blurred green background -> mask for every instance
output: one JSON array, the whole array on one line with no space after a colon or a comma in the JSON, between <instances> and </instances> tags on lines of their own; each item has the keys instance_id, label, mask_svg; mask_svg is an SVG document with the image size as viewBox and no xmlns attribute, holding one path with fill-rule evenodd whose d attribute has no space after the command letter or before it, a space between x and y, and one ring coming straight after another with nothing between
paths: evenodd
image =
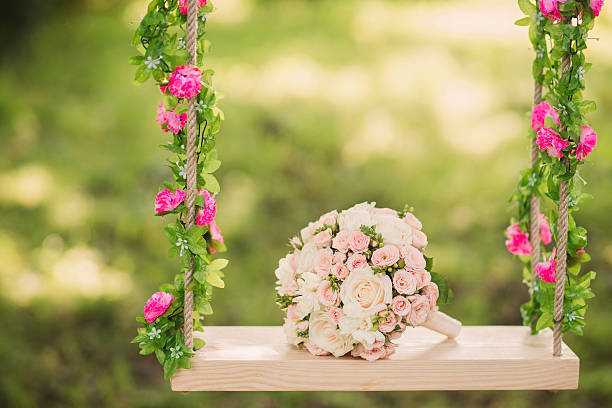
<instances>
[{"instance_id":1,"label":"blurred green background","mask_svg":"<svg viewBox=\"0 0 612 408\"><path fill-rule=\"evenodd\" d=\"M222 160L218 221L230 250L226 289L216 291L210 325L275 325L282 321L274 302L274 268L286 249L286 239L324 212L367 200L394 207L412 204L431 242L428 251L454 288L456 301L445 309L467 324L521 324L518 308L528 295L521 281L521 264L505 251L503 231L513 211L506 200L529 156L526 135L532 90L530 67L532 56L525 29L512 25L522 15L513 1L218 0L208 29L214 50L205 63L216 71L215 85L226 97L220 104L227 116L217 142ZM595 64L587 76L588 94L600 107L590 120L601 137L582 173L596 199L586 204L577 219L590 230L588 251L593 255L592 268L598 272L584 337L568 335L566 340L582 359L579 391L557 392L302 393L172 393L154 357L143 358L129 341L135 335L136 321L149 294L178 271L176 262L167 259L161 219L153 216L153 199L161 182L170 176L158 145L167 139L154 121L160 97L153 85L133 87L131 35L146 6L145 0L29 0L3 4L0 36L0 212L0 407L370 407L374 406L601 407L612 405L612 364L610 312L612 249L611 131L612 97L612 4L605 5L586 56Z\"/></svg>"}]
</instances>

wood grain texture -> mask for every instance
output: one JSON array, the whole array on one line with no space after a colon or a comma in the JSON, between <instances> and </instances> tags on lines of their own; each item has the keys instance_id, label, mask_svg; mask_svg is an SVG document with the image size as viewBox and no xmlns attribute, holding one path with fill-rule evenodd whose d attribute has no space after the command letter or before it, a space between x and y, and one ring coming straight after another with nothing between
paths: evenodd
<instances>
[{"instance_id":1,"label":"wood grain texture","mask_svg":"<svg viewBox=\"0 0 612 408\"><path fill-rule=\"evenodd\" d=\"M321 391L464 390L496 390L541 389L550 390L573 389L578 388L579 358L563 343L563 356L552 357L552 334L549 329L536 336L529 335L528 328L520 326L464 326L458 338L450 339L421 327L407 329L403 336L397 341L397 352L388 359L371 362L350 357L315 357L306 351L287 344L281 327L264 327L248 326L220 327L205 327L205 332L195 334L207 342L206 346L191 358L192 368L188 370L179 369L170 382L174 391Z\"/></svg>"}]
</instances>

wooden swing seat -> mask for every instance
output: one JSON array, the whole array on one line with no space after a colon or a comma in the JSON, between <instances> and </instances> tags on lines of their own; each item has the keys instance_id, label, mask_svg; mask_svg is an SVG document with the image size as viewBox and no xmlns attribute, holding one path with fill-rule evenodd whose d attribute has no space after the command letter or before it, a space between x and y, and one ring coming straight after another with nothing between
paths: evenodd
<instances>
[{"instance_id":1,"label":"wooden swing seat","mask_svg":"<svg viewBox=\"0 0 612 408\"><path fill-rule=\"evenodd\" d=\"M287 344L281 327L239 326L230 327L212 326L194 334L205 340L207 345L191 358L191 370L178 369L171 381L173 391L390 391L423 390L559 390L578 388L579 359L567 345L563 344L562 357L552 357L552 331L546 330L533 337L526 326L464 326L457 339L450 339L422 327L408 328L399 341L396 353L387 359L371 362L350 357L313 356L307 351Z\"/></svg>"}]
</instances>

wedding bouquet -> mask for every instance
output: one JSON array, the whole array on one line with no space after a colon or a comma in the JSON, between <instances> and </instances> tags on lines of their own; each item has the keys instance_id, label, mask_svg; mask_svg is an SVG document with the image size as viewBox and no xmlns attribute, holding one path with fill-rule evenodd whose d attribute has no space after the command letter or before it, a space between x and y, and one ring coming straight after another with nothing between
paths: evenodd
<instances>
[{"instance_id":1,"label":"wedding bouquet","mask_svg":"<svg viewBox=\"0 0 612 408\"><path fill-rule=\"evenodd\" d=\"M449 295L448 283L443 277L432 271L432 258L425 257L422 252L427 245L427 237L421 230L423 224L410 212L375 207L375 203L362 203L340 213L334 210L320 217L318 221L311 223L289 242L293 251L280 261L275 273L277 278L277 304L286 313L284 329L288 342L297 346L303 346L314 355L332 355L339 357L348 353L372 361L392 355L395 346L391 341L398 338L407 327L425 324L437 310L437 303L447 303Z\"/></svg>"}]
</instances>

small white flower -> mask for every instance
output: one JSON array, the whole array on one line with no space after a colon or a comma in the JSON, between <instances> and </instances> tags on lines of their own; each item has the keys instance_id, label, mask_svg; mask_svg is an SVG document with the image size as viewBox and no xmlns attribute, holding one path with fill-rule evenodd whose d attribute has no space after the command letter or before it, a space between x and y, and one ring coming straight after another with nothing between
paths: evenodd
<instances>
[{"instance_id":1,"label":"small white flower","mask_svg":"<svg viewBox=\"0 0 612 408\"><path fill-rule=\"evenodd\" d=\"M205 109L209 108L208 107L207 105L202 102L204 101L196 101L195 105L195 109L198 113L202 113L204 110Z\"/></svg>"},{"instance_id":2,"label":"small white flower","mask_svg":"<svg viewBox=\"0 0 612 408\"><path fill-rule=\"evenodd\" d=\"M172 347L170 348L171 356L169 356L173 359L178 359L183 356L183 353L180 347L178 346L176 347Z\"/></svg>"},{"instance_id":3,"label":"small white flower","mask_svg":"<svg viewBox=\"0 0 612 408\"><path fill-rule=\"evenodd\" d=\"M184 251L189 249L188 248L187 240L186 240L182 238L178 238L176 244L175 244L180 250L180 256L182 256Z\"/></svg>"},{"instance_id":4,"label":"small white flower","mask_svg":"<svg viewBox=\"0 0 612 408\"><path fill-rule=\"evenodd\" d=\"M203 13L201 16L201 18L202 22L206 22L208 18L209 14L207 13Z\"/></svg>"},{"instance_id":5,"label":"small white flower","mask_svg":"<svg viewBox=\"0 0 612 408\"><path fill-rule=\"evenodd\" d=\"M575 75L576 78L582 81L584 77L584 75L586 71L583 66L579 66Z\"/></svg>"},{"instance_id":6,"label":"small white flower","mask_svg":"<svg viewBox=\"0 0 612 408\"><path fill-rule=\"evenodd\" d=\"M573 321L577 319L583 319L585 318L579 315L575 312L572 312L568 314L567 313L566 317L568 320L569 321Z\"/></svg>"},{"instance_id":7,"label":"small white flower","mask_svg":"<svg viewBox=\"0 0 612 408\"><path fill-rule=\"evenodd\" d=\"M157 69L160 63L162 58L160 57L153 59L150 55L144 62L145 66L149 69L154 70L152 69Z\"/></svg>"},{"instance_id":8,"label":"small white flower","mask_svg":"<svg viewBox=\"0 0 612 408\"><path fill-rule=\"evenodd\" d=\"M162 337L159 335L161 334L161 330L157 329L154 327L152 327L151 330L152 331L146 334L148 335L150 340L158 339Z\"/></svg>"},{"instance_id":9,"label":"small white flower","mask_svg":"<svg viewBox=\"0 0 612 408\"><path fill-rule=\"evenodd\" d=\"M185 166L183 166L178 162L175 163L179 170L179 176L186 180L186 171Z\"/></svg>"},{"instance_id":10,"label":"small white flower","mask_svg":"<svg viewBox=\"0 0 612 408\"><path fill-rule=\"evenodd\" d=\"M178 42L177 49L181 50L186 48L186 43L184 38L180 37L178 40Z\"/></svg>"}]
</instances>

